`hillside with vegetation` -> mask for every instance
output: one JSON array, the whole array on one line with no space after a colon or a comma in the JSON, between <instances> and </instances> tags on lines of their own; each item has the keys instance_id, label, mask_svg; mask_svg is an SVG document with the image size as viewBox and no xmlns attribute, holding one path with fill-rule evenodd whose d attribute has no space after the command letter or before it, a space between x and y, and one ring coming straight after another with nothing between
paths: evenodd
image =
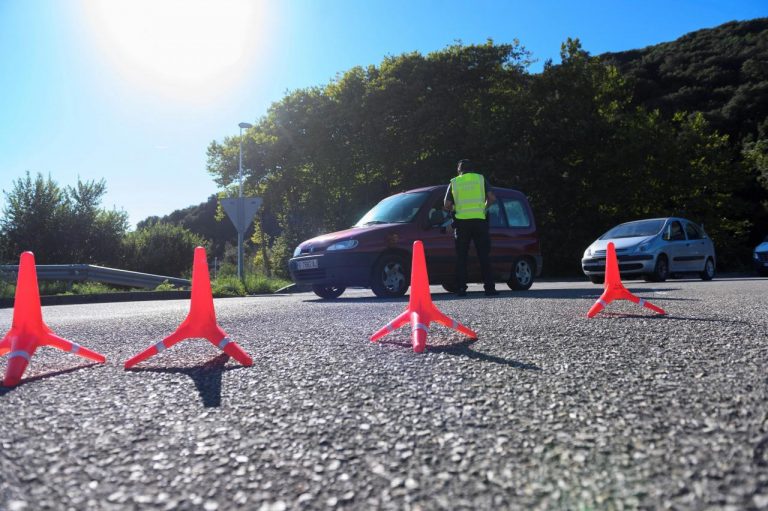
<instances>
[{"instance_id":1,"label":"hillside with vegetation","mask_svg":"<svg viewBox=\"0 0 768 511\"><path fill-rule=\"evenodd\" d=\"M712 29L705 29L690 33L674 41L636 50L600 55L601 60L617 67L632 83L633 101L649 109L658 109L668 117L679 111L701 112L713 128L737 141L756 136L768 117L768 17L742 22L731 22Z\"/></svg>"}]
</instances>

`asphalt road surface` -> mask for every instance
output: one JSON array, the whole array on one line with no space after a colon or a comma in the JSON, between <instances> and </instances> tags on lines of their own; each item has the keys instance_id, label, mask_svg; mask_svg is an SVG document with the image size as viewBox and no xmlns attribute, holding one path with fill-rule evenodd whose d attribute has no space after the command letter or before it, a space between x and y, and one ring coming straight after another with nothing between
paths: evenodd
<instances>
[{"instance_id":1,"label":"asphalt road surface","mask_svg":"<svg viewBox=\"0 0 768 511\"><path fill-rule=\"evenodd\" d=\"M0 509L205 509L608 509L663 508L767 509L768 502L768 279L723 279L710 282L675 280L662 283L625 282L630 290L667 310L664 318L629 302L614 302L597 318L585 318L602 288L585 282L536 283L529 292L505 292L488 299L475 286L465 299L432 288L436 306L480 334L476 342L433 323L425 354L412 353L408 326L374 344L369 336L405 309L406 299L381 301L366 290L350 290L333 302L305 294L215 300L220 325L254 358L254 366L244 369L205 340L187 340L126 372L124 361L174 330L187 314L188 300L44 307L44 319L57 334L107 355L107 365L92 365L68 353L41 347L18 388L0 388ZM0 330L10 328L12 309L0 309Z\"/></svg>"}]
</instances>

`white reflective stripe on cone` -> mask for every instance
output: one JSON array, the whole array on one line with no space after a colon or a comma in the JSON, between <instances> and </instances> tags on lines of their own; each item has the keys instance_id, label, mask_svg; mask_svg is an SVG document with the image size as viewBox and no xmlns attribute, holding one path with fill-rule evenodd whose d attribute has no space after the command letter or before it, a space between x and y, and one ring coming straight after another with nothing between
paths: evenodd
<instances>
[{"instance_id":1,"label":"white reflective stripe on cone","mask_svg":"<svg viewBox=\"0 0 768 511\"><path fill-rule=\"evenodd\" d=\"M644 299L640 298L638 303L639 303L640 306L645 306L646 302Z\"/></svg>"},{"instance_id":2,"label":"white reflective stripe on cone","mask_svg":"<svg viewBox=\"0 0 768 511\"><path fill-rule=\"evenodd\" d=\"M607 301L606 303L601 297L598 301L598 303L599 303L604 307L608 306L607 305Z\"/></svg>"},{"instance_id":3,"label":"white reflective stripe on cone","mask_svg":"<svg viewBox=\"0 0 768 511\"><path fill-rule=\"evenodd\" d=\"M428 333L429 331L428 327L425 325L421 323L417 323L413 325L413 330L417 330L419 329L423 330Z\"/></svg>"},{"instance_id":4,"label":"white reflective stripe on cone","mask_svg":"<svg viewBox=\"0 0 768 511\"><path fill-rule=\"evenodd\" d=\"M454 328L454 329L458 327L459 325L459 324L454 318L452 321L452 328Z\"/></svg>"},{"instance_id":5,"label":"white reflective stripe on cone","mask_svg":"<svg viewBox=\"0 0 768 511\"><path fill-rule=\"evenodd\" d=\"M80 350L80 346L78 344L72 343L72 345L69 351L71 351L69 352L75 354Z\"/></svg>"},{"instance_id":6,"label":"white reflective stripe on cone","mask_svg":"<svg viewBox=\"0 0 768 511\"><path fill-rule=\"evenodd\" d=\"M19 351L14 351L8 354L8 359L19 357L25 358L28 362L29 361L31 357L30 356L26 351L18 350Z\"/></svg>"},{"instance_id":7,"label":"white reflective stripe on cone","mask_svg":"<svg viewBox=\"0 0 768 511\"><path fill-rule=\"evenodd\" d=\"M223 350L227 344L229 344L231 341L226 337L219 342L218 347Z\"/></svg>"},{"instance_id":8,"label":"white reflective stripe on cone","mask_svg":"<svg viewBox=\"0 0 768 511\"><path fill-rule=\"evenodd\" d=\"M166 349L166 347L163 342L164 341L159 341L155 346L158 353L160 353Z\"/></svg>"}]
</instances>

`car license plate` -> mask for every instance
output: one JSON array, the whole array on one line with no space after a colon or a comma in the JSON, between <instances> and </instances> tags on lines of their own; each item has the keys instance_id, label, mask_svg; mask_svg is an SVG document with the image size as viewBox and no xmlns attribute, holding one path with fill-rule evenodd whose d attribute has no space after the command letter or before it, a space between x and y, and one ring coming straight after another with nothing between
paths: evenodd
<instances>
[{"instance_id":1,"label":"car license plate","mask_svg":"<svg viewBox=\"0 0 768 511\"><path fill-rule=\"evenodd\" d=\"M297 264L297 270L303 270L314 269L318 268L318 260L316 259L309 259L311 260L298 261Z\"/></svg>"}]
</instances>

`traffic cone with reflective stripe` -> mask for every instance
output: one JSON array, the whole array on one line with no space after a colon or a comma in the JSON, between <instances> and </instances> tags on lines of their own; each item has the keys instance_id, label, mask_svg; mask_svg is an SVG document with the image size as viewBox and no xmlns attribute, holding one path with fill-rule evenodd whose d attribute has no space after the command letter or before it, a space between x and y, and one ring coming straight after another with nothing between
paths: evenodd
<instances>
[{"instance_id":1,"label":"traffic cone with reflective stripe","mask_svg":"<svg viewBox=\"0 0 768 511\"><path fill-rule=\"evenodd\" d=\"M50 346L101 363L105 362L104 356L58 336L54 334L43 321L34 256L32 252L25 252L21 254L15 295L13 319L11 328L0 343L0 356L8 354L8 361L3 386L14 386L19 383L31 359L38 347L43 346Z\"/></svg>"},{"instance_id":2,"label":"traffic cone with reflective stripe","mask_svg":"<svg viewBox=\"0 0 768 511\"><path fill-rule=\"evenodd\" d=\"M413 250L410 288L410 299L407 309L392 321L372 335L371 341L375 342L389 333L408 323L411 323L412 337L412 343L414 352L420 353L424 351L430 323L434 321L460 332L474 339L478 338L477 334L473 331L442 313L433 303L431 297L423 245L422 241L416 240L413 244Z\"/></svg>"},{"instance_id":3,"label":"traffic cone with reflective stripe","mask_svg":"<svg viewBox=\"0 0 768 511\"><path fill-rule=\"evenodd\" d=\"M197 246L194 253L190 310L186 318L177 329L177 330L161 341L153 345L125 362L125 369L129 369L140 362L144 361L187 338L205 338L244 366L251 366L254 362L235 342L231 341L224 330L217 324L210 281L205 249Z\"/></svg>"},{"instance_id":4,"label":"traffic cone with reflective stripe","mask_svg":"<svg viewBox=\"0 0 768 511\"><path fill-rule=\"evenodd\" d=\"M639 298L626 289L623 285L621 281L617 257L614 242L609 242L607 246L606 266L604 286L604 292L594 305L589 310L587 317L591 318L600 312L613 300L628 300L650 309L660 314L666 314L664 310L643 299Z\"/></svg>"}]
</instances>

